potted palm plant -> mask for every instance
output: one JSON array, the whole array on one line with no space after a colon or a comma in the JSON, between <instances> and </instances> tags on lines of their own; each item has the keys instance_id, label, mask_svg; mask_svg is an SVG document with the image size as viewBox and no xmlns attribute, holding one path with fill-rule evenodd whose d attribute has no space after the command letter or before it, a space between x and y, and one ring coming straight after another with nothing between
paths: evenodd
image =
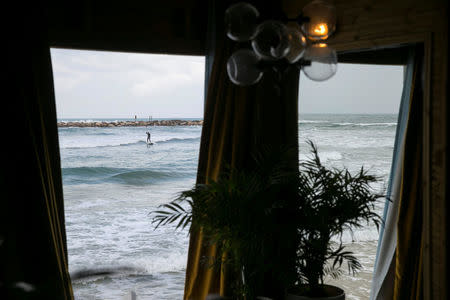
<instances>
[{"instance_id":1,"label":"potted palm plant","mask_svg":"<svg viewBox=\"0 0 450 300\"><path fill-rule=\"evenodd\" d=\"M312 158L301 163L299 170L293 170L289 163L292 159L292 150L283 149L279 151L267 150L255 156L251 169L239 170L230 168L217 180L212 180L207 184L197 184L191 189L183 192L175 199L153 213L155 226L174 224L176 228L184 228L190 224L191 230L202 228L204 234L217 245L219 250L215 257L208 258L204 261L209 264L224 263L237 274L243 274L234 280L232 299L256 299L261 291L267 291L267 285L277 287L267 295L276 299L283 299L286 294L285 287L290 287L287 299L291 300L306 299L345 299L344 293L340 288L322 284L326 275L336 278L342 273L341 267L346 263L350 272L357 272L362 266L353 254L345 249L342 243L334 241L343 235L344 231L363 226L368 222L372 222L378 227L381 221L380 217L375 211L375 204L382 195L373 191L371 184L379 180L362 169L354 176L346 169L327 168L321 163L316 146L310 140Z\"/></svg>"},{"instance_id":2,"label":"potted palm plant","mask_svg":"<svg viewBox=\"0 0 450 300\"><path fill-rule=\"evenodd\" d=\"M296 260L297 283L288 296L287 300L314 299L345 299L345 295L342 289L324 284L324 279L327 274L337 279L342 273L342 266L346 264L349 271L354 274L361 268L361 264L351 251L346 251L342 241L342 236L347 229L351 234L353 229L358 228L373 222L378 229L382 219L375 211L375 204L383 195L374 191L371 185L379 180L376 176L370 175L361 167L360 171L353 175L346 169L329 168L323 165L319 157L317 148L312 142L308 141L311 148L311 158L301 163L297 184L299 211L301 215L297 225L298 241L298 248Z\"/></svg>"},{"instance_id":3,"label":"potted palm plant","mask_svg":"<svg viewBox=\"0 0 450 300\"><path fill-rule=\"evenodd\" d=\"M279 299L285 295L284 285L288 282L293 283L295 278L295 256L279 255L291 247L291 253L295 253L296 241L291 237L295 236L295 226L292 226L292 219L286 219L289 208L289 201L293 202L295 194L294 180L298 170L287 163L286 157L293 154L290 150L283 149L278 151L270 150L262 151L255 155L250 167L244 170L229 168L216 180L211 180L206 184L197 184L191 189L180 193L178 197L169 203L163 205L153 213L153 221L156 227L163 225L174 224L176 228L183 228L190 225L191 230L202 228L203 233L220 249L215 257L204 258L205 263L212 265L216 263L225 264L232 274L239 274L232 283L231 299L255 299L263 295ZM268 292L267 285L275 288ZM285 240L290 243L273 242ZM271 284L265 284L269 278Z\"/></svg>"}]
</instances>

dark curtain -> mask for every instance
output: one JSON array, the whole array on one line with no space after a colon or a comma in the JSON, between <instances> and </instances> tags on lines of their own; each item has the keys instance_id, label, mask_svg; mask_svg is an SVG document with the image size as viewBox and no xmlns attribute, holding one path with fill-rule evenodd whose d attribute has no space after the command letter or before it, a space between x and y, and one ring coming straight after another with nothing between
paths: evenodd
<instances>
[{"instance_id":1,"label":"dark curtain","mask_svg":"<svg viewBox=\"0 0 450 300\"><path fill-rule=\"evenodd\" d=\"M298 148L298 69L292 68L285 71L280 84L276 85L276 74L267 72L259 84L249 87L239 87L231 83L227 76L226 62L234 50L245 45L236 44L226 38L223 22L226 3L217 3L214 11L209 14L213 18L215 31L208 36L212 41L213 55L209 55L213 62L208 84L204 116L204 121L201 142L197 182L204 183L211 179L217 179L226 165L242 169L247 168L253 151L263 146L275 146L284 145L288 147ZM214 256L216 248L207 241L201 231L191 232L187 267L184 299L204 299L209 294L228 294L230 278L234 278L235 274L230 274L224 269L219 270L211 268L206 264L202 263L202 258ZM269 282L260 293L270 295L275 288ZM292 167L298 169L298 149L292 158ZM282 244L287 242L273 240L274 244ZM261 10L262 3L255 5ZM270 7L265 7L266 11L270 11Z\"/></svg>"},{"instance_id":2,"label":"dark curtain","mask_svg":"<svg viewBox=\"0 0 450 300\"><path fill-rule=\"evenodd\" d=\"M423 151L423 82L422 78L423 70L423 50L422 46L417 46L416 50L413 79L411 89L410 109L408 119L405 141L405 148L401 189L399 200L399 207L397 227L397 245L395 259L394 299L423 299L423 284L422 275L424 238L423 237L423 194L422 177Z\"/></svg>"},{"instance_id":3,"label":"dark curtain","mask_svg":"<svg viewBox=\"0 0 450 300\"><path fill-rule=\"evenodd\" d=\"M10 16L6 24L2 24L2 37L4 53L3 60L2 118L3 122L1 151L2 167L0 173L1 184L0 225L0 299L73 299L68 268L62 187L52 70L49 47L46 34L46 16L44 8L40 3L8 3L1 8L3 13Z\"/></svg>"}]
</instances>

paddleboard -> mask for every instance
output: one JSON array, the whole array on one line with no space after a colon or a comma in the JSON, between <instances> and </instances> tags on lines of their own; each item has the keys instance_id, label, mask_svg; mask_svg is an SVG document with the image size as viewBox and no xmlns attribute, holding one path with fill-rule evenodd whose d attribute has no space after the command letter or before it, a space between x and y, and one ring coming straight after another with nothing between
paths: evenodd
<instances>
[{"instance_id":1,"label":"paddleboard","mask_svg":"<svg viewBox=\"0 0 450 300\"><path fill-rule=\"evenodd\" d=\"M147 145L153 145L153 142L147 142Z\"/></svg>"}]
</instances>

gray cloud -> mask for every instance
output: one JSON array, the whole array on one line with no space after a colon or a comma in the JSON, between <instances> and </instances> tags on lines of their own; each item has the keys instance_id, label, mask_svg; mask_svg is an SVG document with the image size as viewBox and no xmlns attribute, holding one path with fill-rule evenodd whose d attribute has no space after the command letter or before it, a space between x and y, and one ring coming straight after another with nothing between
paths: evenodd
<instances>
[{"instance_id":1,"label":"gray cloud","mask_svg":"<svg viewBox=\"0 0 450 300\"><path fill-rule=\"evenodd\" d=\"M58 117L63 118L123 117L127 118L136 115L143 117L151 115L156 118L161 117L203 117L203 107L204 57L153 55L91 51L82 51L58 49L51 49Z\"/></svg>"},{"instance_id":2,"label":"gray cloud","mask_svg":"<svg viewBox=\"0 0 450 300\"><path fill-rule=\"evenodd\" d=\"M174 117L203 117L203 109L204 57L141 54L57 49L51 49L52 62L54 75L57 112L59 118L116 118L147 117L151 115L155 118ZM403 67L395 66L378 66L339 64L337 74L332 78L324 82L313 82L301 73L299 97L299 113L397 113L403 82Z\"/></svg>"}]
</instances>

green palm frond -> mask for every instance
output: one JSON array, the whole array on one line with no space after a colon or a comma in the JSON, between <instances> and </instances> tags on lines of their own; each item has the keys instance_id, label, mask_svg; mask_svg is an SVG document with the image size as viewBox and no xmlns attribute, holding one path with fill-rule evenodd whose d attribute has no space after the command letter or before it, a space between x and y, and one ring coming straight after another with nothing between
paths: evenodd
<instances>
[{"instance_id":1,"label":"green palm frond","mask_svg":"<svg viewBox=\"0 0 450 300\"><path fill-rule=\"evenodd\" d=\"M159 210L152 212L154 216L151 222L155 224L155 229L162 225L162 226L174 223L176 224L176 229L183 229L192 222L192 200L186 200L190 207L186 208L179 204L180 200L176 199L169 203L161 205Z\"/></svg>"}]
</instances>

